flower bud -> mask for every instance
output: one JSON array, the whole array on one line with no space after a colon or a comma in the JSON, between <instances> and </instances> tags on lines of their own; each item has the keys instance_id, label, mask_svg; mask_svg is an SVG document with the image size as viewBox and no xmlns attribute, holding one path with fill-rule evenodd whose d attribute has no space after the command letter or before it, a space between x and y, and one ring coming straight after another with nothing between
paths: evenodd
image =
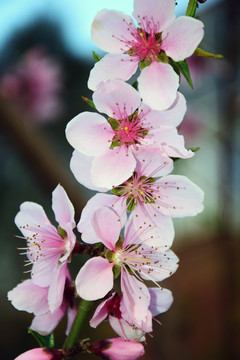
<instances>
[{"instance_id":1,"label":"flower bud","mask_svg":"<svg viewBox=\"0 0 240 360\"><path fill-rule=\"evenodd\" d=\"M61 360L62 358L63 357L61 352L57 350L53 349L43 348L36 348L34 349L33 349L23 353L16 358L14 359L17 360Z\"/></svg>"},{"instance_id":2,"label":"flower bud","mask_svg":"<svg viewBox=\"0 0 240 360\"><path fill-rule=\"evenodd\" d=\"M105 340L97 342L93 342L89 350L94 354L99 356L107 360L135 360L144 355L144 348L142 344L138 342L129 340L129 341L125 340L121 338L113 338L111 339Z\"/></svg>"}]
</instances>

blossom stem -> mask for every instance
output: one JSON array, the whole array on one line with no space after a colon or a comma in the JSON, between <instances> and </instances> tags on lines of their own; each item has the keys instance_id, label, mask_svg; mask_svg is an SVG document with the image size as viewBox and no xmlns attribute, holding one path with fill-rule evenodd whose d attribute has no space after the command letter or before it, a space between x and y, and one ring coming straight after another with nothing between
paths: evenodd
<instances>
[{"instance_id":1,"label":"blossom stem","mask_svg":"<svg viewBox=\"0 0 240 360\"><path fill-rule=\"evenodd\" d=\"M85 321L88 313L92 306L92 302L87 301L83 299L82 299L79 305L77 313L69 334L66 339L63 346L63 349L72 348L76 343L78 341L80 332Z\"/></svg>"}]
</instances>

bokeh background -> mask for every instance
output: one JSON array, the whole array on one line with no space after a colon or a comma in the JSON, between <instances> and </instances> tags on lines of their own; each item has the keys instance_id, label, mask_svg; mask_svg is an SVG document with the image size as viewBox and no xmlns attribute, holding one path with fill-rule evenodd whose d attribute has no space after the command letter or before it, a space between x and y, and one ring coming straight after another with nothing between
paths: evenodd
<instances>
[{"instance_id":1,"label":"bokeh background","mask_svg":"<svg viewBox=\"0 0 240 360\"><path fill-rule=\"evenodd\" d=\"M82 208L94 193L79 185L71 173L69 166L72 149L66 140L64 130L68 121L80 112L91 109L80 97L93 95L87 88L88 73L93 66L92 49L103 55L91 41L90 32L91 22L96 12L105 7L118 9L131 14L133 1L83 0L0 0L0 160L1 232L0 275L1 279L0 296L1 300L0 349L1 359L12 360L20 353L36 346L35 340L28 334L27 329L31 322L32 315L15 310L7 299L7 292L29 276L23 274L23 257L19 256L16 247L23 247L22 240L13 236L19 232L14 224L14 218L22 201L34 201L43 205L50 219L54 220L51 208L51 193L59 182L64 186L76 209L77 222ZM180 89L187 99L188 111L179 132L185 135L188 147L201 147L193 159L177 161L174 172L187 176L205 191L205 211L196 217L174 220L176 235L173 249L180 258L180 266L176 274L164 281L162 285L172 290L175 300L170 310L157 318L164 325L154 324L154 338L148 338L144 359L180 360L239 359L240 353L239 260L240 167L239 110L240 106L239 79L239 53L240 37L239 22L240 6L237 0L208 0L199 6L198 15L205 25L205 38L201 45L206 51L224 54L224 60L209 59L190 57L189 62L194 84L194 90L190 89L183 80ZM97 339L115 336L106 322L96 330L89 330L87 324L82 336ZM58 347L62 345L66 323L64 319L55 332ZM176 9L177 15L184 14L187 1L179 0ZM79 270L79 259L74 257L71 266L74 275ZM81 355L78 359L88 359L87 355Z\"/></svg>"}]
</instances>

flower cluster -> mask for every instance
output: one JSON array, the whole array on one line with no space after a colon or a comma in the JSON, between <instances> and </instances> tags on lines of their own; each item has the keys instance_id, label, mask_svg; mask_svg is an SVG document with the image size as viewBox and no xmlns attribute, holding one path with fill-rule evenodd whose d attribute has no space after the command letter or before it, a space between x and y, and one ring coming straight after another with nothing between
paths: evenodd
<instances>
[{"instance_id":1,"label":"flower cluster","mask_svg":"<svg viewBox=\"0 0 240 360\"><path fill-rule=\"evenodd\" d=\"M174 168L174 159L179 158L185 159L195 156L193 152L185 147L183 136L178 134L178 127L183 120L186 110L186 100L178 90L179 76L172 66L192 55L203 36L203 23L193 17L183 16L176 19L174 12L175 0L134 0L134 19L116 10L102 10L96 16L92 25L92 38L99 47L109 53L96 63L89 76L88 87L94 91L92 104L96 112L82 112L70 121L66 128L66 138L74 149L70 165L72 171L79 183L98 193L88 201L82 212L79 222L75 224L73 207L63 188L59 184L53 192L52 207L59 227L52 226L40 204L24 202L14 221L22 233L27 246L20 249L28 258L24 265L32 265L30 279L24 281L8 293L8 298L17 309L35 314L30 328L41 334L50 334L68 309L68 335L76 313L75 299L77 295L86 301L100 300L89 325L96 328L106 318L119 338L77 345L71 349L55 350L47 348L35 349L21 355L16 359L63 359L65 355L69 358L79 351L88 351L107 359L136 359L144 353L143 342L152 331L152 322L158 314L168 310L173 300L171 291L163 288L159 283L174 273L178 267L178 257L170 250L174 237L173 217L195 216L203 210L203 191L184 176L171 174ZM73 255L87 252L91 257L82 267L73 283L68 267ZM136 71L138 88L126 83ZM81 235L82 243L76 241L76 229ZM149 280L154 287L147 287Z\"/></svg>"}]
</instances>

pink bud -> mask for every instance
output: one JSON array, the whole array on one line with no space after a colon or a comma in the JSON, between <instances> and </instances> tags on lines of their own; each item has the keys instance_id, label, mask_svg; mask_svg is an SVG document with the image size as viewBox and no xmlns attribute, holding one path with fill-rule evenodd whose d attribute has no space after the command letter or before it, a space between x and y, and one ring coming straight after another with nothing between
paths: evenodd
<instances>
[{"instance_id":1,"label":"pink bud","mask_svg":"<svg viewBox=\"0 0 240 360\"><path fill-rule=\"evenodd\" d=\"M54 349L42 348L37 348L30 350L18 356L15 360L61 360L62 358L62 353L59 351Z\"/></svg>"},{"instance_id":2,"label":"pink bud","mask_svg":"<svg viewBox=\"0 0 240 360\"><path fill-rule=\"evenodd\" d=\"M105 359L116 360L135 360L144 355L144 348L142 344L138 342L129 340L125 340L121 338L114 338L106 340L92 343L90 350L93 353Z\"/></svg>"}]
</instances>

